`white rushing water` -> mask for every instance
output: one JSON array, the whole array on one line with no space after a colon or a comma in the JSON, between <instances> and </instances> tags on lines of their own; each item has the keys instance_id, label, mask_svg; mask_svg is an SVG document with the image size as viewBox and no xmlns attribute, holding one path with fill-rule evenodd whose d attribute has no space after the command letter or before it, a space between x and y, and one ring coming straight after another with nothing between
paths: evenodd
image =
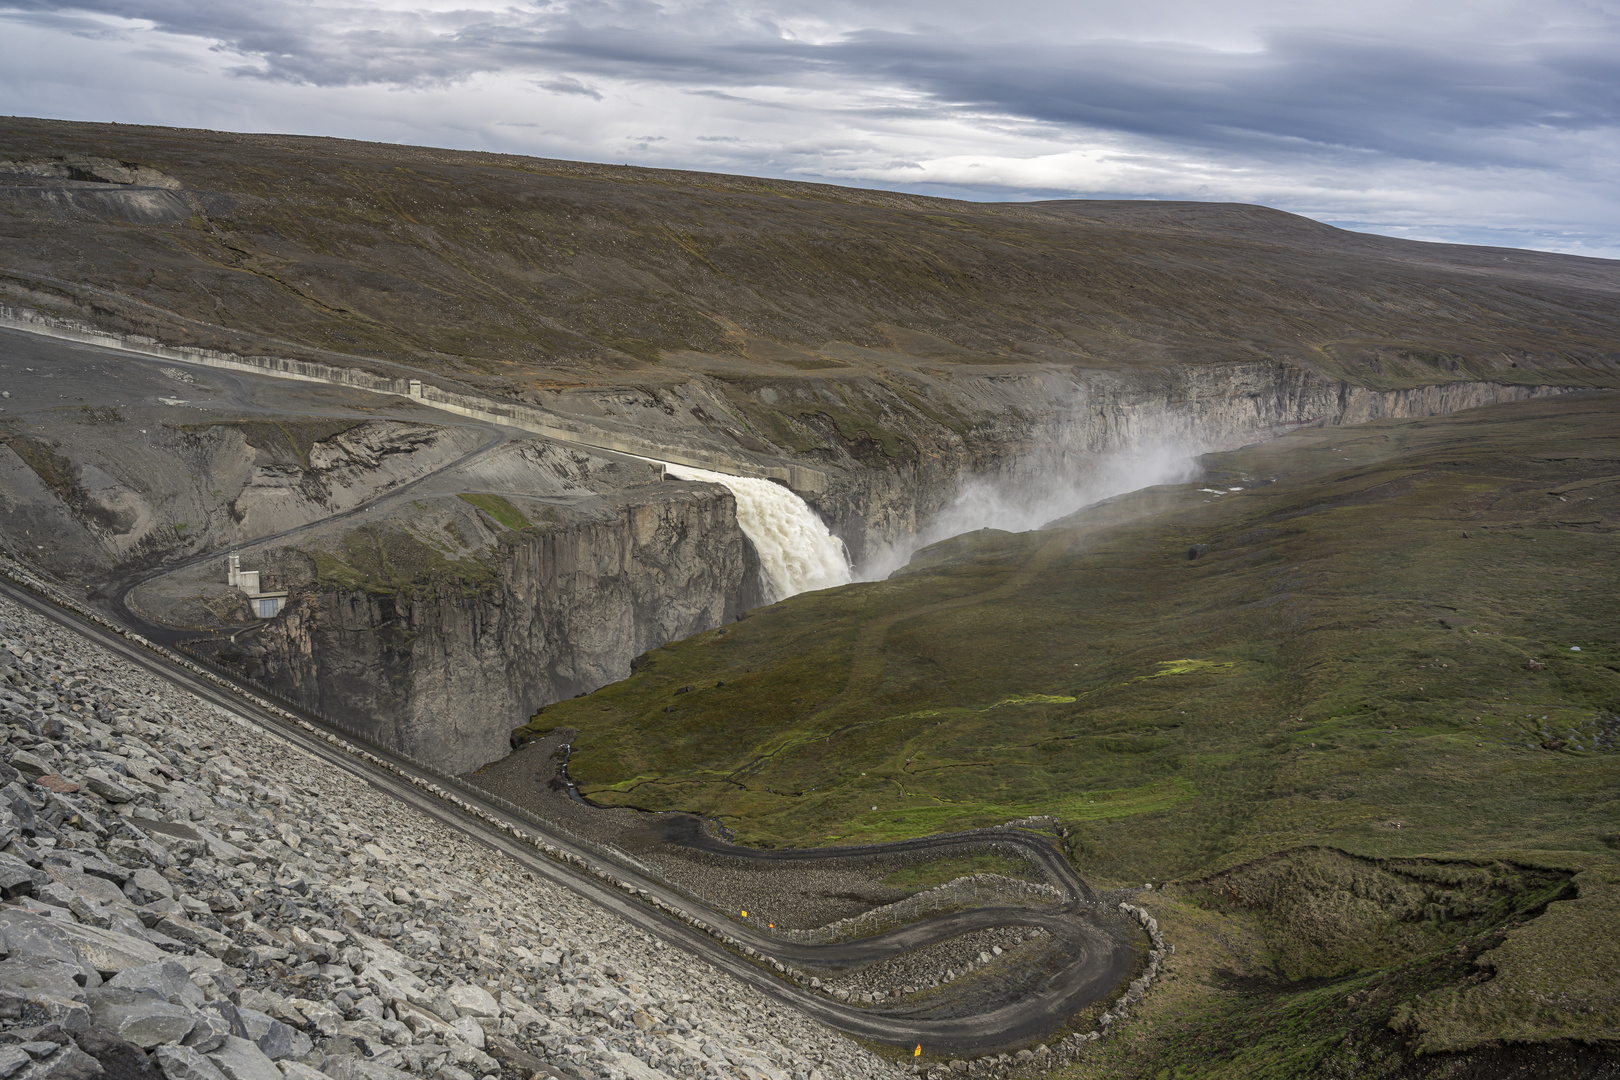
<instances>
[{"instance_id":1,"label":"white rushing water","mask_svg":"<svg viewBox=\"0 0 1620 1080\"><path fill-rule=\"evenodd\" d=\"M685 480L718 483L728 488L736 498L739 526L757 550L773 600L779 600L799 593L847 584L854 578L845 545L795 492L768 480L736 476L663 462L667 475Z\"/></svg>"}]
</instances>

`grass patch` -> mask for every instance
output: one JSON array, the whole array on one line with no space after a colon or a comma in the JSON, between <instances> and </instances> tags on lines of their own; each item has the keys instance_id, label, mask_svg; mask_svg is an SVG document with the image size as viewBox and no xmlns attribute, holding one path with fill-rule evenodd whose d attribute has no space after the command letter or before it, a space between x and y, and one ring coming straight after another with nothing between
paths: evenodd
<instances>
[{"instance_id":1,"label":"grass patch","mask_svg":"<svg viewBox=\"0 0 1620 1080\"><path fill-rule=\"evenodd\" d=\"M1366 860L1327 849L1297 849L1238 867L1218 876L1141 897L1177 944L1155 989L1108 1041L1088 1047L1078 1064L1054 1074L1069 1080L1176 1078L1291 1080L1295 1077L1396 1078L1519 1075L1499 1060L1450 1057L1459 1053L1500 1054L1491 1037L1508 1035L1517 1019L1536 1014L1524 1008L1524 988L1502 973L1500 956L1532 928L1556 920L1580 881L1571 874L1492 860ZM1439 1039L1458 1002L1480 996L1514 1002L1515 1012ZM1584 1017L1589 1032L1613 1020L1613 1009L1593 987L1579 987L1566 1000L1570 1016ZM1549 1045L1524 1054L1556 1072L1560 1051Z\"/></svg>"},{"instance_id":2,"label":"grass patch","mask_svg":"<svg viewBox=\"0 0 1620 1080\"><path fill-rule=\"evenodd\" d=\"M486 514L494 520L509 529L519 530L531 527L531 523L520 510L505 499L498 495L479 493L460 493L458 497Z\"/></svg>"},{"instance_id":3,"label":"grass patch","mask_svg":"<svg viewBox=\"0 0 1620 1080\"><path fill-rule=\"evenodd\" d=\"M474 558L451 558L421 538L401 528L385 525L360 527L344 535L334 549L310 548L302 551L314 564L317 587L330 591L361 591L375 595L417 594L440 588L450 588L468 598L485 592L497 582L494 569Z\"/></svg>"},{"instance_id":4,"label":"grass patch","mask_svg":"<svg viewBox=\"0 0 1620 1080\"><path fill-rule=\"evenodd\" d=\"M576 728L571 775L601 803L705 812L760 846L892 839L1046 814L1059 818L1072 859L1095 883L1191 882L1261 942L1195 1039L1167 1052L1180 1068L1217 1043L1256 1075L1306 1075L1345 1045L1408 1062L1421 1050L1469 1051L1507 1031L1523 1038L1614 1038L1620 1028L1608 923L1620 898L1620 858L1613 843L1620 756L1614 750L1620 678L1620 481L1620 397L1592 393L1500 406L1434 419L1311 432L1208 460L1211 481L1112 501L1108 514L1033 534L980 533L936 546L894 579L792 598L732 626L654 650L630 679L549 708L532 729ZM1358 870L1297 858L1267 872L1265 860L1299 848L1345 851ZM1381 995L1377 1022L1344 1020L1357 978ZM1242 1038L1274 1049L1276 1067L1241 1046ZM1576 870L1579 896L1548 899ZM1542 883L1525 866L1560 871Z\"/></svg>"},{"instance_id":5,"label":"grass patch","mask_svg":"<svg viewBox=\"0 0 1620 1080\"><path fill-rule=\"evenodd\" d=\"M50 489L66 503L75 504L83 501L85 494L79 480L78 470L71 460L57 452L56 445L39 439L0 427L0 442L9 447L36 475Z\"/></svg>"},{"instance_id":6,"label":"grass patch","mask_svg":"<svg viewBox=\"0 0 1620 1080\"><path fill-rule=\"evenodd\" d=\"M290 420L248 420L226 421L195 425L175 425L181 430L198 430L206 428L226 428L240 431L247 444L277 460L296 464L305 472L311 470L310 453L315 445L359 426L367 421L342 419Z\"/></svg>"}]
</instances>

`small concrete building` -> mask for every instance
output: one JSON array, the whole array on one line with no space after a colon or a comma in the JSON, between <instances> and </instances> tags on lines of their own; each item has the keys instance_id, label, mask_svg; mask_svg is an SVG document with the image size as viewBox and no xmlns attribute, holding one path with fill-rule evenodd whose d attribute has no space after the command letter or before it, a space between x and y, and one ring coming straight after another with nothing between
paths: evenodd
<instances>
[{"instance_id":1,"label":"small concrete building","mask_svg":"<svg viewBox=\"0 0 1620 1080\"><path fill-rule=\"evenodd\" d=\"M263 619L272 618L279 614L289 594L285 591L260 591L259 570L243 571L240 567L240 555L232 551L227 559L227 584L241 589L247 594L251 610L256 617Z\"/></svg>"}]
</instances>

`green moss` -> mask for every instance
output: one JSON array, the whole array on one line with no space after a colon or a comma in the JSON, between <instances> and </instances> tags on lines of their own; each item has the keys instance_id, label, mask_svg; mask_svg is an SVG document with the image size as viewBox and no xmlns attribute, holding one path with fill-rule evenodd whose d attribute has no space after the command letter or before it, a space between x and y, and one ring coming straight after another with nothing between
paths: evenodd
<instances>
[{"instance_id":1,"label":"green moss","mask_svg":"<svg viewBox=\"0 0 1620 1080\"><path fill-rule=\"evenodd\" d=\"M1242 859L1282 835L1304 843L1335 836L1392 853L1409 847L1414 818L1466 845L1499 839L1483 820L1510 822L1531 843L1551 799L1575 813L1579 789L1610 768L1602 754L1554 764L1542 744L1592 745L1620 692L1612 667L1617 628L1597 599L1614 589L1613 533L1558 523L1572 513L1547 492L1578 481L1586 468L1610 477L1604 399L1561 399L1406 425L1307 435L1215 464L1257 476L1282 459L1296 471L1291 481L1216 500L1190 486L1176 512L1072 534L977 534L927 552L910 571L884 583L792 599L731 630L659 649L655 667L595 695L579 717L574 773L606 799L719 813L743 833L776 843L954 827L998 813L1056 812L1072 824L1082 861L1126 880L1185 873L1222 854ZM1477 805L1446 807L1438 793L1457 782L1491 794ZM1614 494L1600 484L1582 513L1607 521ZM1551 461L1557 446L1586 446L1588 458ZM1024 571L1054 542L1060 550L1037 575ZM1506 769L1531 782L1502 789L1492 778ZM1458 513L1474 515L1470 539L1462 539ZM860 640L875 622L891 620L878 639ZM673 699L666 688L690 684L701 690ZM1189 561L1191 543L1211 550Z\"/></svg>"},{"instance_id":2,"label":"green moss","mask_svg":"<svg viewBox=\"0 0 1620 1080\"><path fill-rule=\"evenodd\" d=\"M65 503L78 503L86 497L80 482L77 468L70 460L56 451L56 445L36 438L0 427L0 442L7 446Z\"/></svg>"},{"instance_id":3,"label":"green moss","mask_svg":"<svg viewBox=\"0 0 1620 1080\"><path fill-rule=\"evenodd\" d=\"M730 627L658 648L632 678L549 708L525 730L576 729L571 775L601 803L701 811L762 846L893 839L1050 813L1060 820L1073 860L1094 883L1186 881L1219 917L1244 921L1265 944L1227 984L1251 1012L1220 1008L1184 1018L1198 1037L1169 1044L1161 1063L1228 1055L1212 1075L1319 1075L1313 1063L1345 1061L1345 1045L1403 1068L1413 1048L1468 1048L1508 1030L1523 1038L1595 1037L1619 1028L1608 927L1620 890L1613 821L1620 782L1620 621L1620 398L1570 395L1417 421L1308 433L1208 460L1212 475L1246 490L1214 497L1201 484L1126 497L1063 528L1027 534L978 533L933 547L893 579L791 598ZM1378 993L1376 1009L1345 1004L1361 992ZM1345 855L1276 856L1300 848Z\"/></svg>"},{"instance_id":4,"label":"green moss","mask_svg":"<svg viewBox=\"0 0 1620 1080\"><path fill-rule=\"evenodd\" d=\"M317 587L330 591L362 591L377 595L417 594L446 586L467 597L483 594L497 582L493 567L475 558L450 559L441 550L403 528L381 525L361 527L345 535L333 550L314 547L300 550L314 563Z\"/></svg>"},{"instance_id":5,"label":"green moss","mask_svg":"<svg viewBox=\"0 0 1620 1080\"><path fill-rule=\"evenodd\" d=\"M482 511L494 520L509 529L519 530L531 527L531 523L522 512L501 496L482 493L461 493L458 497Z\"/></svg>"},{"instance_id":6,"label":"green moss","mask_svg":"<svg viewBox=\"0 0 1620 1080\"><path fill-rule=\"evenodd\" d=\"M306 472L311 468L310 453L315 445L359 426L366 421L350 419L312 420L263 420L253 419L176 426L181 430L198 430L212 427L234 429L241 432L247 444L277 459L295 462Z\"/></svg>"},{"instance_id":7,"label":"green moss","mask_svg":"<svg viewBox=\"0 0 1620 1080\"><path fill-rule=\"evenodd\" d=\"M874 456L874 450L888 460L903 462L915 460L917 453L915 443L907 436L889 429L878 419L849 407L839 407L823 402L796 404L791 407L792 414L802 420L820 420L829 425L857 457L866 458Z\"/></svg>"},{"instance_id":8,"label":"green moss","mask_svg":"<svg viewBox=\"0 0 1620 1080\"><path fill-rule=\"evenodd\" d=\"M1599 953L1594 962L1542 952L1536 962L1566 961L1546 968L1544 996L1562 991L1561 1011L1541 1009L1508 958L1532 934L1566 936L1573 926L1559 924L1580 879L1571 873L1500 860L1365 859L1315 847L1284 852L1146 897L1176 947L1159 985L1109 1041L1089 1048L1078 1064L1055 1074L1067 1080L1177 1076L1229 1078L1357 1077L1408 1080L1465 1075L1506 1075L1497 1040L1602 1037L1616 1019L1609 979L1581 975L1612 970L1609 936L1586 943ZM1549 1046L1527 1054L1550 1071L1558 1071L1557 1054ZM1477 1050L1488 1056L1473 1068L1444 1054Z\"/></svg>"}]
</instances>

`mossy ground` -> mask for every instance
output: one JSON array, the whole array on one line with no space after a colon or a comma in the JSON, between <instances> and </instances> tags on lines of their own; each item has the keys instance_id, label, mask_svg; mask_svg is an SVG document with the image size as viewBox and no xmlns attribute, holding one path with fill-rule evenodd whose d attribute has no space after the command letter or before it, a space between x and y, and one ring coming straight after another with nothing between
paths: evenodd
<instances>
[{"instance_id":1,"label":"mossy ground","mask_svg":"<svg viewBox=\"0 0 1620 1080\"><path fill-rule=\"evenodd\" d=\"M357 427L365 421L345 418L312 420L286 419L256 419L223 421L201 424L175 426L181 430L196 430L209 427L232 429L241 432L246 443L273 459L295 463L306 472L311 469L310 452L316 444Z\"/></svg>"},{"instance_id":2,"label":"mossy ground","mask_svg":"<svg viewBox=\"0 0 1620 1080\"><path fill-rule=\"evenodd\" d=\"M1191 882L1303 845L1368 857L1474 860L1577 872L1576 893L1517 928L1503 908L1477 933L1506 935L1490 951L1496 978L1462 987L1447 960L1390 998L1430 1002L1396 1035L1407 1049L1457 1049L1495 1038L1620 1037L1620 1010L1608 918L1620 894L1620 754L1614 753L1620 709L1620 395L1578 394L1427 419L1303 433L1211 460L1205 483L1124 497L1055 529L1026 534L980 533L941 545L891 580L795 597L733 625L655 650L633 678L549 708L530 726L577 728L570 773L597 802L703 811L762 846L893 839L1053 813L1069 832L1076 865L1099 883ZM1392 971L1388 955L1334 948L1336 980ZM1325 962L1307 957L1257 969L1281 986ZM1306 998L1278 991L1282 1010L1307 1009Z\"/></svg>"},{"instance_id":3,"label":"mossy ground","mask_svg":"<svg viewBox=\"0 0 1620 1080\"><path fill-rule=\"evenodd\" d=\"M349 531L328 547L311 546L303 551L313 562L317 587L326 590L358 590L382 596L424 592L447 586L466 596L478 595L492 586L496 578L493 568L475 557L459 554L447 543L443 547L435 546L413 532L397 526L369 525Z\"/></svg>"},{"instance_id":4,"label":"mossy ground","mask_svg":"<svg viewBox=\"0 0 1620 1080\"><path fill-rule=\"evenodd\" d=\"M531 526L529 519L516 507L499 495L480 493L462 493L458 497L469 504L483 511L495 521L509 529L520 530Z\"/></svg>"}]
</instances>

